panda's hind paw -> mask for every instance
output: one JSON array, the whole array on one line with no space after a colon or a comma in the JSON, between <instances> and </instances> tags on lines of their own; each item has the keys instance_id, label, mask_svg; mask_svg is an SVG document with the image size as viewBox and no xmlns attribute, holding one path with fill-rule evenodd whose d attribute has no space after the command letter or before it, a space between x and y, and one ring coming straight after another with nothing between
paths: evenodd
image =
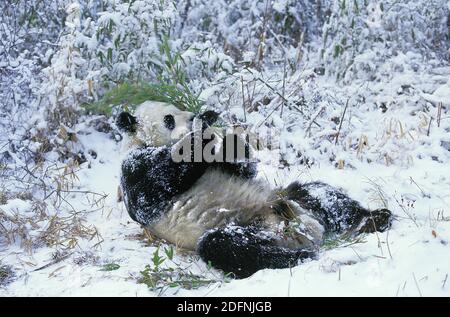
<instances>
[{"instance_id":1,"label":"panda's hind paw","mask_svg":"<svg viewBox=\"0 0 450 317\"><path fill-rule=\"evenodd\" d=\"M384 209L378 209L370 212L370 216L364 218L366 220L361 223L358 229L358 234L364 233L383 232L390 228L393 220L393 216L391 211L383 208Z\"/></svg>"}]
</instances>

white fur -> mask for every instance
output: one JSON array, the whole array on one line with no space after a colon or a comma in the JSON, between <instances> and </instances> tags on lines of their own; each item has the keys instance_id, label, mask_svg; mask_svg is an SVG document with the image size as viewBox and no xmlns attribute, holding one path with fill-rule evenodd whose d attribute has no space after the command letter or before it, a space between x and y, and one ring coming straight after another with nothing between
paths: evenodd
<instances>
[{"instance_id":1,"label":"white fur","mask_svg":"<svg viewBox=\"0 0 450 317\"><path fill-rule=\"evenodd\" d=\"M190 132L192 123L191 120L194 115L192 112L187 111L183 111L171 104L162 102L146 101L137 107L134 113L138 123L136 133L131 136L128 136L124 143L124 150L132 149L142 145L158 147L171 144L179 140ZM167 129L164 124L164 116L171 114L175 120L175 128L172 130Z\"/></svg>"},{"instance_id":2,"label":"white fur","mask_svg":"<svg viewBox=\"0 0 450 317\"><path fill-rule=\"evenodd\" d=\"M263 183L255 180L247 180L224 173L218 170L213 169L207 171L188 191L175 198L170 210L164 212L158 221L148 226L151 233L158 237L166 240L188 250L195 250L199 238L208 230L232 224L243 226L260 221L263 230L275 237L284 221L280 216L276 214L272 206L278 198L275 192ZM306 212L297 206L291 205L295 214L302 218L302 232L296 233L295 237L291 237L284 240L279 240L278 244L286 247L311 246L316 239L321 239L319 223L311 223L310 217L306 216ZM303 223L303 219L309 220Z\"/></svg>"}]
</instances>

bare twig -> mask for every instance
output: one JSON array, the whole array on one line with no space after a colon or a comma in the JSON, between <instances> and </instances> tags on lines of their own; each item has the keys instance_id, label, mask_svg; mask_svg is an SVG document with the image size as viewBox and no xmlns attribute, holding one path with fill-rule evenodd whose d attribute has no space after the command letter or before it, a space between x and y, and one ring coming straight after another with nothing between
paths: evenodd
<instances>
[{"instance_id":1,"label":"bare twig","mask_svg":"<svg viewBox=\"0 0 450 317\"><path fill-rule=\"evenodd\" d=\"M312 125L319 116L325 111L325 107L322 107L316 114L312 119L309 124L305 132L308 133L310 132Z\"/></svg>"},{"instance_id":2,"label":"bare twig","mask_svg":"<svg viewBox=\"0 0 450 317\"><path fill-rule=\"evenodd\" d=\"M433 118L431 116L430 119L427 131L427 136L431 135L430 134L431 126Z\"/></svg>"},{"instance_id":3,"label":"bare twig","mask_svg":"<svg viewBox=\"0 0 450 317\"><path fill-rule=\"evenodd\" d=\"M417 227L419 228L419 226L415 219L414 218L398 200L394 195L395 202L396 201L399 206L404 212L411 221L413 221L413 222L416 226Z\"/></svg>"},{"instance_id":4,"label":"bare twig","mask_svg":"<svg viewBox=\"0 0 450 317\"><path fill-rule=\"evenodd\" d=\"M265 122L266 122L269 117L282 105L281 103L273 109L264 119L264 120L259 123L256 127L257 128L258 128Z\"/></svg>"},{"instance_id":5,"label":"bare twig","mask_svg":"<svg viewBox=\"0 0 450 317\"><path fill-rule=\"evenodd\" d=\"M257 57L257 68L259 69L261 65L261 63L264 57L264 47L266 38L267 24L267 23L269 19L269 5L270 1L266 0L264 15L262 30L260 38L260 42L258 46Z\"/></svg>"},{"instance_id":6,"label":"bare twig","mask_svg":"<svg viewBox=\"0 0 450 317\"><path fill-rule=\"evenodd\" d=\"M411 182L415 184L417 188L421 191L422 196L425 198L431 198L430 194L426 194L422 189L414 180L411 176L410 178Z\"/></svg>"},{"instance_id":7,"label":"bare twig","mask_svg":"<svg viewBox=\"0 0 450 317\"><path fill-rule=\"evenodd\" d=\"M284 107L286 98L283 96L285 96L286 82L287 73L286 72L286 67L287 59L285 54L284 62L283 77L283 81L282 92L283 100L281 108L280 116L282 119Z\"/></svg>"},{"instance_id":8,"label":"bare twig","mask_svg":"<svg viewBox=\"0 0 450 317\"><path fill-rule=\"evenodd\" d=\"M244 86L243 76L241 76L242 95L242 101L244 116L244 122L247 122L246 115L245 99Z\"/></svg>"},{"instance_id":9,"label":"bare twig","mask_svg":"<svg viewBox=\"0 0 450 317\"><path fill-rule=\"evenodd\" d=\"M438 128L439 127L440 127L442 112L442 103L441 101L438 105L437 121Z\"/></svg>"},{"instance_id":10,"label":"bare twig","mask_svg":"<svg viewBox=\"0 0 450 317\"><path fill-rule=\"evenodd\" d=\"M267 82L266 81L259 77L256 79L261 82L267 86L270 90L282 99L282 101L283 101L287 103L288 101L286 98L275 89ZM257 127L261 126L267 119L269 117L283 104L281 103L260 123L259 124ZM303 116L307 117L305 113L299 108L294 105L291 105L294 109L300 112ZM313 121L313 125L314 124L319 127L322 127L317 122Z\"/></svg>"},{"instance_id":11,"label":"bare twig","mask_svg":"<svg viewBox=\"0 0 450 317\"><path fill-rule=\"evenodd\" d=\"M347 110L350 98L348 98L346 102L346 104L344 108L344 109L340 122L337 134L336 135L335 144L336 146L339 138L339 137L342 126L346 112L346 110Z\"/></svg>"}]
</instances>

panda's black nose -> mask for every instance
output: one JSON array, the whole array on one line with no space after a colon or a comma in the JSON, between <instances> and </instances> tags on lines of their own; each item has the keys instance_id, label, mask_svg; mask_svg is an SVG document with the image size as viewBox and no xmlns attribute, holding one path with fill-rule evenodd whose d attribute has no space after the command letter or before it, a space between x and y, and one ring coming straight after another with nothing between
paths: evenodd
<instances>
[{"instance_id":1,"label":"panda's black nose","mask_svg":"<svg viewBox=\"0 0 450 317\"><path fill-rule=\"evenodd\" d=\"M175 120L173 116L174 115L169 114L167 115L165 115L163 120L164 122L165 127L170 130L173 130L175 127Z\"/></svg>"}]
</instances>

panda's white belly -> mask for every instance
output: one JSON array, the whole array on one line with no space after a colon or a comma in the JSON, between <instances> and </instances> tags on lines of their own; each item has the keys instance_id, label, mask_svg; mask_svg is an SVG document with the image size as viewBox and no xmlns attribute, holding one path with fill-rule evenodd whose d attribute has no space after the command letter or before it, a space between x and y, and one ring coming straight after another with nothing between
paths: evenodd
<instances>
[{"instance_id":1,"label":"panda's white belly","mask_svg":"<svg viewBox=\"0 0 450 317\"><path fill-rule=\"evenodd\" d=\"M260 182L233 177L218 170L209 170L198 180L192 188L177 197L170 210L166 211L157 222L149 225L148 229L156 236L175 244L179 247L190 250L195 250L198 240L205 231L232 223L240 225L246 225L262 214L266 219L272 213L271 204L276 198L271 189L267 186Z\"/></svg>"}]
</instances>

